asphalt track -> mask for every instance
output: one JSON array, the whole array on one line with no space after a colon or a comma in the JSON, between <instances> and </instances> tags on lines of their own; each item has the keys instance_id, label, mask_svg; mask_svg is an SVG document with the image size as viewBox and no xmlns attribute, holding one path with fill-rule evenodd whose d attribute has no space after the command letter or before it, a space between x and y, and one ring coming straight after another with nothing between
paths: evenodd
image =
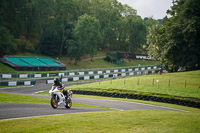
<instances>
[{"instance_id":1,"label":"asphalt track","mask_svg":"<svg viewBox=\"0 0 200 133\"><path fill-rule=\"evenodd\" d=\"M71 109L66 109L63 105L56 109L53 109L50 105L42 104L37 104L17 103L0 103L0 120L11 119L15 119L29 117L41 116L52 115L64 114L71 113L93 112L98 111L108 111L110 110L94 108L82 107L74 107L73 105ZM122 110L120 111L127 110L173 110L184 111L182 110L165 107L151 105L138 103L121 101L114 100L94 99L77 97L73 97L72 100L75 103L87 104L97 106L107 107L116 110ZM45 80L37 80L37 84L33 86L25 87L20 87L4 88L0 88L0 92L16 94L32 96L40 97L45 98L50 98L49 96L45 96L37 95L34 94L35 92L49 90L51 86L51 84L45 84ZM64 86L69 86L75 83L68 83Z\"/></svg>"}]
</instances>

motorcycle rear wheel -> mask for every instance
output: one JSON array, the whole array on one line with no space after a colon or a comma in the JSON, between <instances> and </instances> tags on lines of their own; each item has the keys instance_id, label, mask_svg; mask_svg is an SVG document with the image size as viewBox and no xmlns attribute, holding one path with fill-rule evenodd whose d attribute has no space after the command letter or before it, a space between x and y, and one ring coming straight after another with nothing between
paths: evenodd
<instances>
[{"instance_id":1,"label":"motorcycle rear wheel","mask_svg":"<svg viewBox=\"0 0 200 133\"><path fill-rule=\"evenodd\" d=\"M58 107L58 103L56 99L56 98L55 94L54 96L52 96L51 100L51 104L52 108L56 109Z\"/></svg>"}]
</instances>

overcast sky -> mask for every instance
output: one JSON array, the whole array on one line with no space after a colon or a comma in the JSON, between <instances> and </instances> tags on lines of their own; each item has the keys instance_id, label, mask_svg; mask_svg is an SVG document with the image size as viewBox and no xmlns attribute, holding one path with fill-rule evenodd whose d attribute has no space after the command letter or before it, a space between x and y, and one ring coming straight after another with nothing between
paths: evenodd
<instances>
[{"instance_id":1,"label":"overcast sky","mask_svg":"<svg viewBox=\"0 0 200 133\"><path fill-rule=\"evenodd\" d=\"M172 0L117 0L123 4L126 4L133 8L137 10L137 14L141 16L142 18L147 17L153 17L155 19L160 19L164 18L167 15L166 12L169 8L170 10L170 6L172 6Z\"/></svg>"}]
</instances>

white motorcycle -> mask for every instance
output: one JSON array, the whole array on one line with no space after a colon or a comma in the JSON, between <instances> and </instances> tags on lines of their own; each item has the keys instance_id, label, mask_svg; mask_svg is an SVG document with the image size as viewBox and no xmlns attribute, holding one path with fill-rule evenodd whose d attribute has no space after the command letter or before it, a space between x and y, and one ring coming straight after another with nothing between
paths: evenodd
<instances>
[{"instance_id":1,"label":"white motorcycle","mask_svg":"<svg viewBox=\"0 0 200 133\"><path fill-rule=\"evenodd\" d=\"M51 86L53 87L49 90L49 92L51 96L51 105L55 110L58 106L63 105L68 109L70 109L72 105L72 101L71 99L72 95L72 91L71 90L67 90L67 94L66 97L63 93L63 90L57 89L59 88L55 86Z\"/></svg>"}]
</instances>

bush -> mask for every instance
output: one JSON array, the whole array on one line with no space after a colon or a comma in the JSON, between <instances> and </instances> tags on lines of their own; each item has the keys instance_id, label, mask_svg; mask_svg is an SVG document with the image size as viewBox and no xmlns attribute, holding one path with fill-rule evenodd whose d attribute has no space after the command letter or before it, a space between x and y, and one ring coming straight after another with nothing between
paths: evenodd
<instances>
[{"instance_id":1,"label":"bush","mask_svg":"<svg viewBox=\"0 0 200 133\"><path fill-rule=\"evenodd\" d=\"M104 60L115 64L120 64L121 60L118 59L109 55L108 54Z\"/></svg>"},{"instance_id":2,"label":"bush","mask_svg":"<svg viewBox=\"0 0 200 133\"><path fill-rule=\"evenodd\" d=\"M2 56L8 54L15 54L16 50L17 42L15 38L9 33L8 29L2 26L0 26L0 56Z\"/></svg>"},{"instance_id":3,"label":"bush","mask_svg":"<svg viewBox=\"0 0 200 133\"><path fill-rule=\"evenodd\" d=\"M34 52L35 50L34 46L33 45L30 41L26 40L27 39L23 36L19 36L21 37L18 39L18 47L19 51L26 52Z\"/></svg>"}]
</instances>

